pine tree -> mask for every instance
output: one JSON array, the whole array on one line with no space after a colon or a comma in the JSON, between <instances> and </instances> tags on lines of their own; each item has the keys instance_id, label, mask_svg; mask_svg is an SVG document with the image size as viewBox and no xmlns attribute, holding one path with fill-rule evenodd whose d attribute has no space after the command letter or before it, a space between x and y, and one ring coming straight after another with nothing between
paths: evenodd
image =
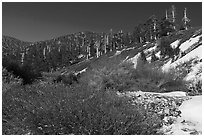
<instances>
[{"instance_id":1,"label":"pine tree","mask_svg":"<svg viewBox=\"0 0 204 137\"><path fill-rule=\"evenodd\" d=\"M173 26L172 21L171 23L168 19L167 21L166 18L164 18L160 21L159 25L160 23L160 30L159 31L160 37L163 36L168 36L170 32L173 32L175 30L171 27Z\"/></svg>"}]
</instances>

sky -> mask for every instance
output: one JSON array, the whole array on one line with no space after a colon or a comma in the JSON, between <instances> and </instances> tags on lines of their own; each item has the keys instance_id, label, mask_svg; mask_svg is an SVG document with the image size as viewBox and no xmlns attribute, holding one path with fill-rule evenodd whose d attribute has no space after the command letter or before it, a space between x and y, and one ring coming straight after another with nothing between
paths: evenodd
<instances>
[{"instance_id":1,"label":"sky","mask_svg":"<svg viewBox=\"0 0 204 137\"><path fill-rule=\"evenodd\" d=\"M183 16L183 12L184 8L187 8L187 15L191 20L191 26L202 26L202 3L200 2L144 2L79 2L74 3L72 2L26 2L2 2L2 34L5 35L17 38L21 40L32 42L51 39L56 37L74 33L83 31L104 32L108 32L112 28L113 32L116 32L122 29L125 32L132 32L135 26L140 23L144 23L151 15L155 15L159 18L165 17L165 10L170 8L172 4L175 5L177 14L177 22L181 22Z\"/></svg>"}]
</instances>

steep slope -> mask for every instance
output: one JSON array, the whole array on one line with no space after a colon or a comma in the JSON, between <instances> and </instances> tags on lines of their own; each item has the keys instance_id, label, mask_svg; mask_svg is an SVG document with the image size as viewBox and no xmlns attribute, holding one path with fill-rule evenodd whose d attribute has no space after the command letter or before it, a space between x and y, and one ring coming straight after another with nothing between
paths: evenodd
<instances>
[{"instance_id":1,"label":"steep slope","mask_svg":"<svg viewBox=\"0 0 204 137\"><path fill-rule=\"evenodd\" d=\"M191 86L201 83L202 79L201 74L202 76L202 30L200 29L196 31L195 32L187 41L186 41L180 44L180 46L178 46L180 50L180 54L178 55L174 61L171 59L165 64L162 67L163 71L168 71L172 69L177 69L181 68L182 65L184 70L185 69L187 72L185 79L187 81L191 82Z\"/></svg>"},{"instance_id":2,"label":"steep slope","mask_svg":"<svg viewBox=\"0 0 204 137\"><path fill-rule=\"evenodd\" d=\"M202 59L201 61L202 53L202 29L198 29L193 31L191 30L183 32L182 33L182 37L178 31L179 37L177 40L175 36L169 36L168 39L170 39L171 43L169 44L174 48L179 48L179 53L178 53L171 58L167 56L163 58L162 58L160 54L161 52L158 47L159 43L159 40L155 42L151 43L137 44L135 44L130 47L124 48L120 50L116 50L103 55L98 58L93 58L89 60L87 60L71 66L69 69L73 71L76 70L76 71L80 71L85 68L86 68L91 64L97 64L99 62L105 62L108 60L117 60L119 65L121 62L128 61L133 62L136 66L136 62L138 57L138 53L142 52L142 50L145 54L148 62L150 62L152 57L151 55L153 51L154 52L156 56L159 60L158 59L158 64L162 64L162 70L167 71L171 68L175 68L179 64L181 65L186 62L193 59L195 63L191 65L192 69L196 68L201 66Z\"/></svg>"}]
</instances>

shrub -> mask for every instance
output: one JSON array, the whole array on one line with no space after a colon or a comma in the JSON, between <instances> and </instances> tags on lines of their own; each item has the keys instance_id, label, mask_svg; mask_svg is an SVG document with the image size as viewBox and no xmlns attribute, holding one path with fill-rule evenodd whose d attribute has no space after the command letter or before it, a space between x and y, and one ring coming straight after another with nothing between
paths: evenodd
<instances>
[{"instance_id":1,"label":"shrub","mask_svg":"<svg viewBox=\"0 0 204 137\"><path fill-rule=\"evenodd\" d=\"M13 61L8 61L7 63L3 63L3 67L5 67L6 68L8 72L12 73L15 77L18 77L22 79L23 86L24 85L33 83L36 79L37 79L43 76L38 72L35 72L33 68L30 65L26 64L22 65L22 66L17 63Z\"/></svg>"},{"instance_id":2,"label":"shrub","mask_svg":"<svg viewBox=\"0 0 204 137\"><path fill-rule=\"evenodd\" d=\"M15 77L12 73L8 72L6 68L3 68L2 71L2 81L5 83L11 83L12 81L12 83L16 82L17 83L21 83L21 80L17 77Z\"/></svg>"},{"instance_id":3,"label":"shrub","mask_svg":"<svg viewBox=\"0 0 204 137\"><path fill-rule=\"evenodd\" d=\"M116 92L108 91L93 91L85 84L79 84L74 87L68 87L61 84L51 84L43 85L35 84L26 86L24 88L12 89L5 93L3 93L3 97L2 108L3 112L2 116L3 122L3 134L52 134L58 135L63 134L97 135L114 134L156 134L157 130L161 125L161 120L155 113L149 112L141 106L137 105L134 106L130 104L128 99L124 97L119 97Z\"/></svg>"},{"instance_id":4,"label":"shrub","mask_svg":"<svg viewBox=\"0 0 204 137\"><path fill-rule=\"evenodd\" d=\"M195 69L194 67L199 63L202 61L198 58L193 58L185 62L178 64L177 65L175 69L174 69L170 71L174 71L172 72L180 78L178 79L183 79L181 80L186 82L185 83L186 87L185 87L187 92L188 92L189 95L198 95L202 94L202 81L201 77L202 71L202 67L200 64L199 68ZM189 73L191 75L193 75L193 77L187 80L186 78L189 77Z\"/></svg>"},{"instance_id":5,"label":"shrub","mask_svg":"<svg viewBox=\"0 0 204 137\"><path fill-rule=\"evenodd\" d=\"M87 77L85 77L84 81L89 81L89 85L95 89L98 90L103 90L110 89L114 91L124 92L129 91L136 91L140 90L148 92L166 92L178 90L187 91L186 84L184 80L183 81L184 75L184 74L177 73L177 69L173 69L167 72L164 72L156 65L152 63L151 64L147 63L144 63L140 57L137 62L137 66L135 70L132 64L127 62L122 63L119 65L114 65L113 63L112 67L109 63L108 67L104 66L104 68L99 69L95 69L89 73L87 73Z\"/></svg>"},{"instance_id":6,"label":"shrub","mask_svg":"<svg viewBox=\"0 0 204 137\"><path fill-rule=\"evenodd\" d=\"M16 86L20 86L22 83L22 79L19 78L14 76L13 74L9 72L4 68L2 70L2 92L6 92L8 89L13 88Z\"/></svg>"},{"instance_id":7,"label":"shrub","mask_svg":"<svg viewBox=\"0 0 204 137\"><path fill-rule=\"evenodd\" d=\"M109 63L108 67L104 66L106 67L98 69L93 69L91 72L87 73L87 77L85 77L84 81L88 80L90 86L97 90L103 90L110 89L116 91L121 91L119 92L126 90L131 90L131 87L132 89L134 83L131 78L133 67L133 65L129 63L121 63L120 65L116 65L112 64L111 66Z\"/></svg>"},{"instance_id":8,"label":"shrub","mask_svg":"<svg viewBox=\"0 0 204 137\"><path fill-rule=\"evenodd\" d=\"M70 73L66 75L60 75L56 77L58 78L54 79L54 82L58 82L56 83L60 82L64 83L66 85L71 85L75 83L76 83L80 82L78 80L78 78L74 73Z\"/></svg>"},{"instance_id":9,"label":"shrub","mask_svg":"<svg viewBox=\"0 0 204 137\"><path fill-rule=\"evenodd\" d=\"M174 71L173 69L167 72L163 72L160 68L156 67L153 66L155 65L149 64L138 64L137 68L132 74L132 76L138 84L137 84L142 91L155 92L165 92L177 90L181 90L186 91L186 86L182 76L182 79L179 74L178 76L175 69Z\"/></svg>"}]
</instances>

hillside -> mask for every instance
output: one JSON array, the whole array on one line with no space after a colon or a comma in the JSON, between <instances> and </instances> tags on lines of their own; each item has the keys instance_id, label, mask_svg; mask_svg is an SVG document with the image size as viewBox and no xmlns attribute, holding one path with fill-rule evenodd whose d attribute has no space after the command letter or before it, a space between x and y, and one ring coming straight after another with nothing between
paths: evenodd
<instances>
[{"instance_id":1,"label":"hillside","mask_svg":"<svg viewBox=\"0 0 204 137\"><path fill-rule=\"evenodd\" d=\"M198 28L197 29L193 29L188 31L183 31L177 32L176 36L174 35L166 37L165 39L167 39L171 46L175 49L179 49L179 52L171 58L167 56L162 58L161 59L160 51L158 46L160 42L160 40L157 41L152 43L138 44L134 44L126 48L124 48L120 50L116 50L103 55L98 58L93 58L89 60L85 60L76 64L73 65L61 71L66 71L66 70L79 72L87 68L87 69L92 68L98 67L102 65L104 67L105 62L109 62L109 60L114 60L114 64L115 63L119 64L125 61L129 61L134 63L136 68L138 53L144 51L146 57L148 62L150 63L151 61L151 55L153 51L154 53L158 59L155 63L157 63L157 65L160 65L163 70L163 71L167 71L172 68L176 68L176 67L186 64L189 68L185 68L189 70L188 74L186 78L188 80L192 80L193 76L197 76L192 74L194 74L201 75L196 72L199 71L202 63L202 30Z\"/></svg>"},{"instance_id":2,"label":"hillside","mask_svg":"<svg viewBox=\"0 0 204 137\"><path fill-rule=\"evenodd\" d=\"M50 71L54 69L55 70L60 67L67 66L69 66L78 62L83 61L86 57L88 53L87 52L87 48L89 48L89 58L91 58L91 56L95 56L95 52L96 48L95 46L96 42L100 42L100 52L104 52L104 47L105 43L110 42L114 45L117 41L117 45L121 45L123 43L120 43L118 39L122 37L120 33L112 35L111 42L107 37L112 34L98 33L91 32L85 31L87 32L80 32L73 34L58 37L50 40L36 42L30 43L32 42L24 42L20 40L6 36L3 36L2 42L3 56L3 61L7 62L7 60L11 60L16 62L19 64L33 64L36 68L36 64L40 65L39 71Z\"/></svg>"},{"instance_id":3,"label":"hillside","mask_svg":"<svg viewBox=\"0 0 204 137\"><path fill-rule=\"evenodd\" d=\"M131 134L144 135L156 135L160 134L164 135L168 134L172 135L191 134L202 134L201 125L202 117L197 113L201 112L202 78L202 28L192 28L187 30L182 30L176 31L167 36L163 36L154 41L140 43L130 42L126 45L118 38L112 39L112 44L107 41L107 34L98 34L90 32L83 32L60 37L50 40L32 43L28 42L24 42L7 36L3 37L3 48L2 99L2 126L3 134L16 134L37 135L41 134L90 135L110 135L114 134L119 135L127 135ZM100 56L96 56L98 43L103 47L100 52ZM88 56L87 49L89 45L92 52ZM105 44L113 45L104 49ZM24 83L25 81L32 79L30 83ZM38 72L43 76L37 77ZM84 36L88 40L83 42Z\"/></svg>"}]
</instances>

